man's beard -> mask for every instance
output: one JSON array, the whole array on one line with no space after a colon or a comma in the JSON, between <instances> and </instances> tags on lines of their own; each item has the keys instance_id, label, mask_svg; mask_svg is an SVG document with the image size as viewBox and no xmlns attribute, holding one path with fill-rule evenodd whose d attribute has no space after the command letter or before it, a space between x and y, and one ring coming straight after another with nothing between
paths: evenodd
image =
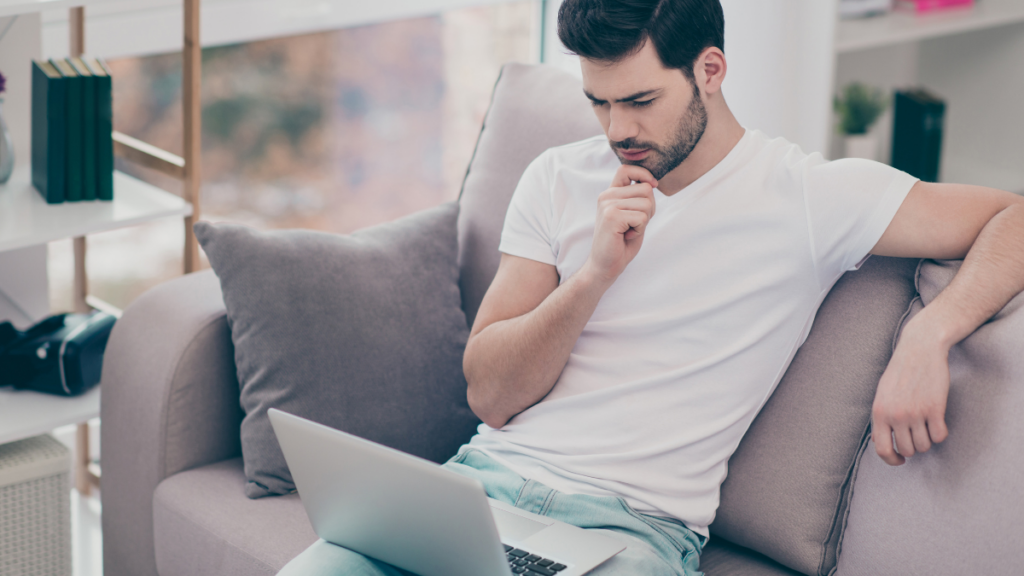
<instances>
[{"instance_id":1,"label":"man's beard","mask_svg":"<svg viewBox=\"0 0 1024 576\"><path fill-rule=\"evenodd\" d=\"M631 138L620 142L611 142L612 150L623 149L650 149L652 153L640 161L629 161L620 159L624 164L639 165L650 171L655 180L659 180L680 165L690 154L701 138L707 126L707 114L696 85L694 85L694 94L686 112L680 120L674 139L665 149L650 142L640 142Z\"/></svg>"}]
</instances>

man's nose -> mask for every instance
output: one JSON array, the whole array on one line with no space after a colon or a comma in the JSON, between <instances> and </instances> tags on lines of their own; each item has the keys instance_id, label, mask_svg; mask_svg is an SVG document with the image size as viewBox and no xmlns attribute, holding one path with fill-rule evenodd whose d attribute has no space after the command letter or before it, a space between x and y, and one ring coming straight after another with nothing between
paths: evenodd
<instances>
[{"instance_id":1,"label":"man's nose","mask_svg":"<svg viewBox=\"0 0 1024 576\"><path fill-rule=\"evenodd\" d=\"M613 106L609 113L608 139L614 142L621 142L628 139L637 137L639 133L639 126L635 121L631 114L626 111Z\"/></svg>"}]
</instances>

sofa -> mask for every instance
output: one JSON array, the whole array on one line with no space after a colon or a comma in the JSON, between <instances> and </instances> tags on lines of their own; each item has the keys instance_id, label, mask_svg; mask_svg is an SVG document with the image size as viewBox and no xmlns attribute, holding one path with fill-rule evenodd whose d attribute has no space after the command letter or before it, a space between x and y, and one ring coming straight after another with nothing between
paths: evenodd
<instances>
[{"instance_id":1,"label":"sofa","mask_svg":"<svg viewBox=\"0 0 1024 576\"><path fill-rule=\"evenodd\" d=\"M1024 332L1018 299L950 353L952 385L947 413L951 435L947 442L897 468L887 467L875 454L868 434L872 398L903 323L923 308L954 275L958 263L874 257L839 280L822 305L806 342L731 458L712 535L701 556L701 570L710 576L1024 573L1024 554L1017 541L1024 533L1024 458L1022 454L1024 394L1013 383L1024 379L1024 362L1013 346ZM239 430L243 419L233 341L219 279L208 269L172 280L142 295L125 310L108 343L102 377L102 485L104 572L109 576L145 576L273 574L316 539L297 494L248 499ZM457 241L458 290L469 327L500 260L497 248L505 210L522 170L544 149L601 133L576 78L550 67L509 64L501 72L458 202L458 217L452 232Z\"/></svg>"}]
</instances>

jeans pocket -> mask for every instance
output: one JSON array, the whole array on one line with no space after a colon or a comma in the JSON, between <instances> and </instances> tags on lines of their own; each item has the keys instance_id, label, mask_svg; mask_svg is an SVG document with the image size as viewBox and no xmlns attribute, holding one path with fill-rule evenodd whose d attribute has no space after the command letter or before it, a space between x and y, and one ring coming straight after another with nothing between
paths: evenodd
<instances>
[{"instance_id":1,"label":"jeans pocket","mask_svg":"<svg viewBox=\"0 0 1024 576\"><path fill-rule=\"evenodd\" d=\"M684 564L691 553L699 554L702 549L703 537L695 533L680 522L672 519L654 517L637 512L622 498L618 498L623 509L632 516L666 539L682 556Z\"/></svg>"}]
</instances>

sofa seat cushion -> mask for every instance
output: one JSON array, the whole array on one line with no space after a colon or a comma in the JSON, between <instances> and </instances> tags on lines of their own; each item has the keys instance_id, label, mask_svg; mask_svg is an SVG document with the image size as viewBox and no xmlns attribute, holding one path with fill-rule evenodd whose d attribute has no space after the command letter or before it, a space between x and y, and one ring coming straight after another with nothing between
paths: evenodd
<instances>
[{"instance_id":1,"label":"sofa seat cushion","mask_svg":"<svg viewBox=\"0 0 1024 576\"><path fill-rule=\"evenodd\" d=\"M317 540L297 494L252 500L245 497L242 488L246 481L240 457L179 473L164 480L154 494L154 525L157 569L160 576L221 576L275 574L289 561ZM701 555L701 570L708 576L800 576L794 572L757 553L714 537Z\"/></svg>"},{"instance_id":2,"label":"sofa seat cushion","mask_svg":"<svg viewBox=\"0 0 1024 576\"><path fill-rule=\"evenodd\" d=\"M702 553L700 560L700 570L707 576L802 576L800 573L785 567L762 555L749 549L738 546L723 539L712 537Z\"/></svg>"},{"instance_id":3,"label":"sofa seat cushion","mask_svg":"<svg viewBox=\"0 0 1024 576\"><path fill-rule=\"evenodd\" d=\"M160 576L249 576L259 574L274 575L291 559L317 540L297 494L254 500L247 498L243 492L246 481L241 457L175 474L161 482L155 491L153 503L156 565Z\"/></svg>"}]
</instances>

